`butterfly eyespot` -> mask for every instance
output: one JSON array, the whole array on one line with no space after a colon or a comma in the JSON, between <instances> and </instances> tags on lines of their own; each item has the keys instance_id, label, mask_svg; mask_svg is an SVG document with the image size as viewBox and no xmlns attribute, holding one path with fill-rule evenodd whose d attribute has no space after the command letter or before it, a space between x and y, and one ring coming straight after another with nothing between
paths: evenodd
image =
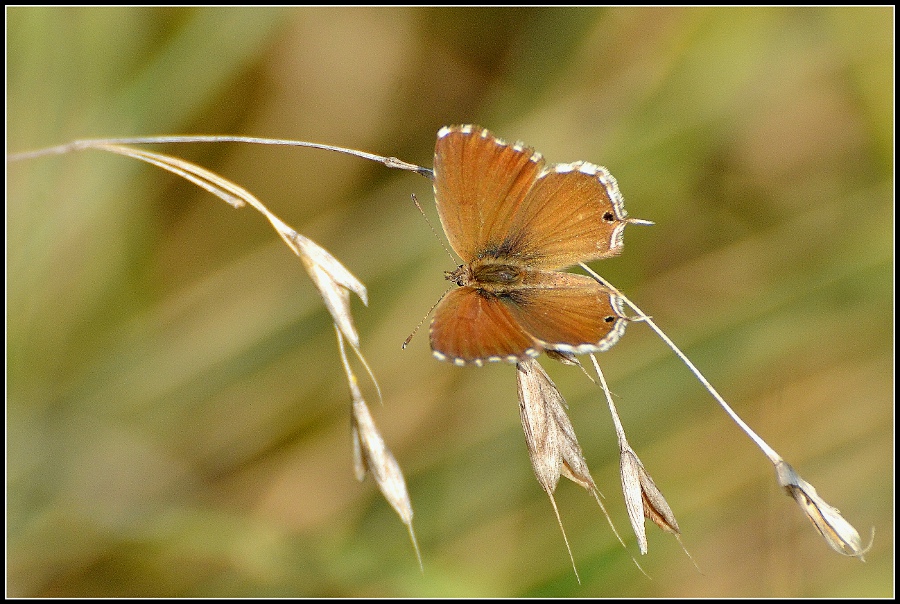
<instances>
[{"instance_id":1,"label":"butterfly eyespot","mask_svg":"<svg viewBox=\"0 0 900 604\"><path fill-rule=\"evenodd\" d=\"M608 211L603 214L603 220L606 222L611 223L615 221L615 216L613 212L609 211Z\"/></svg>"}]
</instances>

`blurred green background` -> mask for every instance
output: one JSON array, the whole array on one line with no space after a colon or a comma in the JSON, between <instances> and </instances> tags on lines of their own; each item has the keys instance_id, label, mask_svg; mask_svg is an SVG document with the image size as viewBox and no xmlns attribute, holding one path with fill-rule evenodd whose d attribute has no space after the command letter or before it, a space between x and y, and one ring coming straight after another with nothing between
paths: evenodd
<instances>
[{"instance_id":1,"label":"blurred green background","mask_svg":"<svg viewBox=\"0 0 900 604\"><path fill-rule=\"evenodd\" d=\"M407 475L426 572L420 573L404 528L370 480L357 484L352 472L348 392L328 315L300 264L258 213L234 209L174 176L133 160L93 151L7 164L7 589L10 596L506 596L836 597L893 595L893 144L893 9L307 9L7 8L7 150L15 152L100 136L206 133L294 138L357 148L431 166L435 134L442 125L474 122L535 147L552 163L584 159L607 166L618 180L631 215L656 221L656 226L627 228L624 255L593 266L655 318L751 425L857 527L866 542L874 525L876 537L865 564L834 554L775 483L772 468L650 330L636 323L601 360L631 442L673 508L700 575L671 537L649 527L650 553L639 560L653 580L639 574L586 491L564 479L556 496L583 583L577 585L550 505L533 476L519 423L513 366L461 369L432 359L424 329L405 352L399 346L447 286L441 271L455 267L409 200L413 192L437 221L427 179L329 152L228 144L154 147L195 161L248 188L284 220L332 252L369 287L370 306L352 302L363 349L385 392L383 407L366 387L375 419ZM579 371L544 362L565 396L591 471L632 554L638 556L620 493L616 442L604 400Z\"/></svg>"}]
</instances>

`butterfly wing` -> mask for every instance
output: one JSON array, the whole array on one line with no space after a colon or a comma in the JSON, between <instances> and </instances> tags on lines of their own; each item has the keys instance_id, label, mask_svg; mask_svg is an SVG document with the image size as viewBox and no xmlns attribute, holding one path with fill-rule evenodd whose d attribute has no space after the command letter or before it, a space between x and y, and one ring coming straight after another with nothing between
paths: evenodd
<instances>
[{"instance_id":1,"label":"butterfly wing","mask_svg":"<svg viewBox=\"0 0 900 604\"><path fill-rule=\"evenodd\" d=\"M618 255L622 248L622 235L627 217L616 181L605 168L585 162L576 162L572 164L558 164L544 169L521 204L511 226L511 233L515 234L517 254L535 268L551 269Z\"/></svg>"},{"instance_id":2,"label":"butterfly wing","mask_svg":"<svg viewBox=\"0 0 900 604\"><path fill-rule=\"evenodd\" d=\"M442 225L452 248L467 263L478 256L498 249L507 241L520 207L544 165L541 155L520 144L509 145L478 126L443 127L439 132L435 150L434 167L434 189L437 208Z\"/></svg>"},{"instance_id":3,"label":"butterfly wing","mask_svg":"<svg viewBox=\"0 0 900 604\"><path fill-rule=\"evenodd\" d=\"M621 252L623 230L628 218L615 178L605 168L586 162L546 166L540 154L521 144L509 145L484 129L470 125L443 128L438 134L434 163L434 188L437 207L442 225L453 249L467 262L484 255L515 257L538 268L550 269L613 256Z\"/></svg>"},{"instance_id":4,"label":"butterfly wing","mask_svg":"<svg viewBox=\"0 0 900 604\"><path fill-rule=\"evenodd\" d=\"M463 287L450 291L437 307L430 331L431 345L436 357L462 365L469 363L480 365L488 361L515 361L535 356L544 349L580 354L606 350L619 340L627 322L622 307L622 300L607 288L587 277L568 273L532 271L523 287L502 295L486 294L471 287Z\"/></svg>"},{"instance_id":5,"label":"butterfly wing","mask_svg":"<svg viewBox=\"0 0 900 604\"><path fill-rule=\"evenodd\" d=\"M513 316L509 307L499 297L483 294L470 287L461 287L448 292L437 307L430 328L431 347L436 357L460 365L471 363L482 365L485 361L515 360L536 356L540 351L540 345L522 329Z\"/></svg>"},{"instance_id":6,"label":"butterfly wing","mask_svg":"<svg viewBox=\"0 0 900 604\"><path fill-rule=\"evenodd\" d=\"M622 299L606 287L585 276L568 273L535 271L527 280L525 286L503 299L510 315L525 333L537 340L542 348L580 354L591 352L605 351L617 342L624 332L627 320L624 314Z\"/></svg>"}]
</instances>

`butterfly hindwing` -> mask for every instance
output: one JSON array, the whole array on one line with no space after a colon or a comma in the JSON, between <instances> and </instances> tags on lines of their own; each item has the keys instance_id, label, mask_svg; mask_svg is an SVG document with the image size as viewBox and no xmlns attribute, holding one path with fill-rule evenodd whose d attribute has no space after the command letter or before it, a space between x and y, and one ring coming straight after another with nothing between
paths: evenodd
<instances>
[{"instance_id":1,"label":"butterfly hindwing","mask_svg":"<svg viewBox=\"0 0 900 604\"><path fill-rule=\"evenodd\" d=\"M614 256L621 252L623 228L628 223L616 181L605 168L584 162L570 164L558 164L544 169L522 203L511 227L512 237L520 242L518 251L535 267L550 269L567 267L578 263Z\"/></svg>"},{"instance_id":2,"label":"butterfly hindwing","mask_svg":"<svg viewBox=\"0 0 900 604\"><path fill-rule=\"evenodd\" d=\"M616 342L624 331L627 320L624 315L621 298L589 277L568 273L540 271L535 278L529 279L530 285L504 299L511 315L522 330L539 342L543 348L579 354L606 350Z\"/></svg>"}]
</instances>

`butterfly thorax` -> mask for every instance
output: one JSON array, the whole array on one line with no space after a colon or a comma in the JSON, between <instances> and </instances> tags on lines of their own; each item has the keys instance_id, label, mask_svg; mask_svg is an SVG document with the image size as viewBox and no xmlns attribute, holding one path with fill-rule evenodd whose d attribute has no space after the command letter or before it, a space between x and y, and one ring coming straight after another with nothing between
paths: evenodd
<instances>
[{"instance_id":1,"label":"butterfly thorax","mask_svg":"<svg viewBox=\"0 0 900 604\"><path fill-rule=\"evenodd\" d=\"M468 264L460 265L456 270L445 272L445 278L462 287L471 287L477 290L500 295L522 287L529 269L508 259L492 257L476 258Z\"/></svg>"}]
</instances>

